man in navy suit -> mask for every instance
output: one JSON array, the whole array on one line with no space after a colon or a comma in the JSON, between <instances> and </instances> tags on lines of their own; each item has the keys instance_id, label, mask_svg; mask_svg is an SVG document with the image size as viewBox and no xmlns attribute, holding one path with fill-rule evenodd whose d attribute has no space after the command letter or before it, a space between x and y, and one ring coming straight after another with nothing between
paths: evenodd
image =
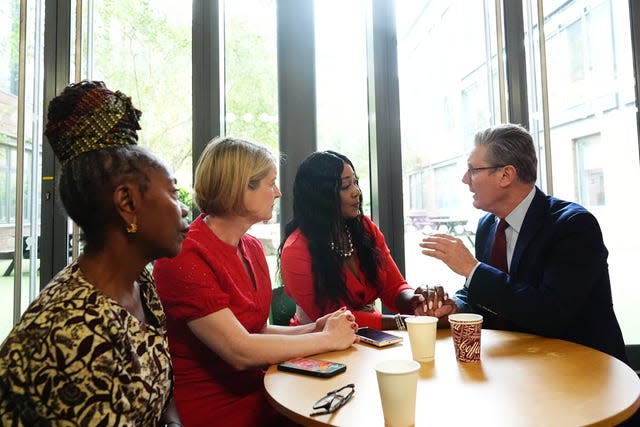
<instances>
[{"instance_id":1,"label":"man in navy suit","mask_svg":"<svg viewBox=\"0 0 640 427\"><path fill-rule=\"evenodd\" d=\"M455 312L474 312L484 315L483 327L521 331L573 341L602 351L627 362L622 334L613 308L607 260L608 255L597 219L582 206L546 195L536 187L537 161L533 140L527 130L517 125L507 124L488 128L476 134L474 148L468 159L468 168L462 179L473 194L473 206L488 212L478 223L474 257L461 240L445 234L434 234L424 239L420 245L424 254L442 260L451 270L467 278L464 287L455 294L454 299L437 310L438 317ZM490 257L499 219L506 219L506 272L490 264Z\"/></svg>"}]
</instances>

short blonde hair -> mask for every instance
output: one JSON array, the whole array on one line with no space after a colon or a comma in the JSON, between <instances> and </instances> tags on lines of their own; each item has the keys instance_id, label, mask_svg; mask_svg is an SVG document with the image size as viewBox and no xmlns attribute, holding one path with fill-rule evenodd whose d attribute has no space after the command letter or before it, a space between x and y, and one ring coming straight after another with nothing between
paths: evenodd
<instances>
[{"instance_id":1,"label":"short blonde hair","mask_svg":"<svg viewBox=\"0 0 640 427\"><path fill-rule=\"evenodd\" d=\"M195 203L202 212L213 216L230 213L245 215L247 210L244 204L244 191L249 188L253 189L257 188L260 182L276 164L276 157L264 146L240 139L228 137L223 138L217 137L207 144L199 159L196 169L194 179Z\"/></svg>"}]
</instances>

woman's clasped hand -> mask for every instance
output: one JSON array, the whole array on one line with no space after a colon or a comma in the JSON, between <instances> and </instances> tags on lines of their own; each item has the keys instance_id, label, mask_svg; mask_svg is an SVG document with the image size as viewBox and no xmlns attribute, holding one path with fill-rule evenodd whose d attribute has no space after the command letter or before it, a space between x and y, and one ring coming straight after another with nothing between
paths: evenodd
<instances>
[{"instance_id":1,"label":"woman's clasped hand","mask_svg":"<svg viewBox=\"0 0 640 427\"><path fill-rule=\"evenodd\" d=\"M418 286L415 290L415 294L423 296L423 305L421 310L424 315L438 317L442 322L446 322L446 316L457 312L457 307L454 300L450 298L448 294L441 285L431 286L424 285L426 286Z\"/></svg>"},{"instance_id":2,"label":"woman's clasped hand","mask_svg":"<svg viewBox=\"0 0 640 427\"><path fill-rule=\"evenodd\" d=\"M355 334L358 328L354 315L345 306L335 311L319 318L315 322L315 332L324 332L331 343L335 345L337 349L342 349L357 341Z\"/></svg>"}]
</instances>

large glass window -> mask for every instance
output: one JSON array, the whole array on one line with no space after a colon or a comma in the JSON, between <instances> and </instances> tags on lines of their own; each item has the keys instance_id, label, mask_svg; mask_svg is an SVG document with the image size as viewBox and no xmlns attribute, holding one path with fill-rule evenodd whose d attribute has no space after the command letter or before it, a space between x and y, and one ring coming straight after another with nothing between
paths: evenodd
<instances>
[{"instance_id":1,"label":"large glass window","mask_svg":"<svg viewBox=\"0 0 640 427\"><path fill-rule=\"evenodd\" d=\"M473 144L473 136L477 130L496 122L500 118L494 2L483 1L465 2L453 1L401 0L396 2L403 167L405 195L405 242L406 276L410 284L443 284L451 294L462 285L463 280L440 262L421 255L418 244L423 234L436 230L447 231L460 236L471 248L477 221L482 212L472 208L472 201L465 185L460 182L466 166L467 155Z\"/></svg>"},{"instance_id":2,"label":"large glass window","mask_svg":"<svg viewBox=\"0 0 640 427\"><path fill-rule=\"evenodd\" d=\"M552 194L560 198L577 202L588 208L598 218L609 253L609 265L615 310L627 344L640 344L640 318L637 314L640 296L637 290L637 275L634 266L640 255L640 243L632 216L640 207L640 196L637 191L630 191L629 183L640 183L640 172L636 115L628 2L609 0L575 0L564 2L545 0L543 6L546 58L547 88L541 86L542 76L538 35L536 2L530 1L525 22L531 22L526 34L533 35L533 40L529 39L529 69L533 70L535 86L541 88L531 96L531 127L541 149L541 164L550 159ZM548 95L549 115L549 147L545 147L542 117L542 94Z\"/></svg>"},{"instance_id":3,"label":"large glass window","mask_svg":"<svg viewBox=\"0 0 640 427\"><path fill-rule=\"evenodd\" d=\"M191 2L184 2L119 0L115 1L89 1L84 8L82 78L104 81L113 90L120 90L130 96L134 105L143 111L139 141L168 162L177 177L179 186L190 190L192 183L191 142L192 138L191 79Z\"/></svg>"},{"instance_id":4,"label":"large glass window","mask_svg":"<svg viewBox=\"0 0 640 427\"><path fill-rule=\"evenodd\" d=\"M139 141L163 157L174 170L180 184L188 190L191 186L191 4L176 6L165 1L149 2L121 1L115 6L113 1L85 1L83 5L83 18L80 77L105 81L109 87L121 90L131 96L135 105L143 111L142 128ZM13 256L16 232L15 209L17 184L22 183L24 197L21 254L23 258L21 280L22 311L38 291L38 246L40 230L31 224L40 224L40 186L42 130L43 44L44 2L0 1L0 32L3 42L0 46L0 147L0 271L0 300L10 308L13 300L14 261ZM25 89L24 106L24 148L22 153L18 152L19 74L24 73ZM20 3L26 4L25 58L21 63L18 50L20 33ZM13 323L13 310L3 308L0 312L0 337L7 334ZM25 173L17 173L20 165ZM72 39L77 36L72 29Z\"/></svg>"},{"instance_id":5,"label":"large glass window","mask_svg":"<svg viewBox=\"0 0 640 427\"><path fill-rule=\"evenodd\" d=\"M523 0L530 126L538 145L541 166L539 186L553 195L583 204L599 218L608 248L614 303L628 344L640 343L640 318L633 315L640 296L634 289L634 263L640 254L640 246L630 217L640 206L640 197L629 190L629 183L640 182L640 170L628 2L613 0L543 0L546 58L540 62L536 0ZM395 1L400 95L400 117L377 118L381 122L401 120L406 276L411 284L444 284L451 293L463 282L443 264L421 255L417 244L423 235L437 229L458 234L472 248L479 211L473 209L467 187L460 182L475 131L502 120L500 69L503 57L496 33L496 1L402 0ZM99 79L129 94L143 113L140 142L169 161L187 195L192 187L191 40L192 2L83 0L79 78ZM19 280L24 306L35 295L38 271L38 240L40 217L42 118L42 53L44 1L0 0L0 241L0 340L11 327L14 272L11 267L20 216L16 217L16 189L23 185L22 254L25 258ZM361 179L366 213L370 213L369 163L367 85L367 62L365 0L351 1L322 0L314 2L315 22L317 125L318 149L338 150L353 159ZM224 133L257 141L278 152L276 0L219 1L223 15ZM279 207L277 203L273 221L250 230L263 242L273 274L275 267L275 250L279 243ZM18 129L20 75L25 75L24 129ZM23 62L18 54L21 21L26 26L26 54ZM26 20L20 20L20 6L26 4ZM381 204L390 199L390 194L378 194ZM24 148L20 151L19 133L24 133Z\"/></svg>"},{"instance_id":6,"label":"large glass window","mask_svg":"<svg viewBox=\"0 0 640 427\"><path fill-rule=\"evenodd\" d=\"M40 221L40 185L42 130L42 82L43 2L22 2L15 0L1 0L0 5L0 91L0 300L4 306L0 310L0 342L10 330L14 320L38 291L38 253L36 247ZM20 25L24 26L24 55L20 57ZM16 313L13 304L16 291L20 292L20 312ZM18 214L17 195L20 187L23 202L21 208L21 218ZM18 253L14 253L17 235L21 235ZM21 259L22 271L16 271L16 257ZM21 79L23 83L24 97L19 100ZM21 20L21 4L24 14ZM19 118L22 114L22 129Z\"/></svg>"},{"instance_id":7,"label":"large glass window","mask_svg":"<svg viewBox=\"0 0 640 427\"><path fill-rule=\"evenodd\" d=\"M270 148L273 153L279 153L278 132L278 113L276 4L275 0L252 0L243 2L225 1L224 14L225 42L224 46L225 80L225 131L226 135L245 139L263 144ZM278 285L275 280L276 264L276 252L280 242L280 223L279 204L276 202L272 219L267 223L255 224L248 232L260 239L264 248L272 277L273 286Z\"/></svg>"},{"instance_id":8,"label":"large glass window","mask_svg":"<svg viewBox=\"0 0 640 427\"><path fill-rule=\"evenodd\" d=\"M225 74L225 130L227 135L243 138L265 144L274 152L278 152L278 120L276 32L276 9L275 0L251 0L249 8L246 2L236 2L230 1L225 3L225 47L224 52Z\"/></svg>"},{"instance_id":9,"label":"large glass window","mask_svg":"<svg viewBox=\"0 0 640 427\"><path fill-rule=\"evenodd\" d=\"M366 215L370 215L370 185L367 78L366 17L366 5L364 1L323 0L315 2L316 78L317 116L317 140L318 150L333 150L345 155L352 161L358 175L363 196L363 210Z\"/></svg>"}]
</instances>

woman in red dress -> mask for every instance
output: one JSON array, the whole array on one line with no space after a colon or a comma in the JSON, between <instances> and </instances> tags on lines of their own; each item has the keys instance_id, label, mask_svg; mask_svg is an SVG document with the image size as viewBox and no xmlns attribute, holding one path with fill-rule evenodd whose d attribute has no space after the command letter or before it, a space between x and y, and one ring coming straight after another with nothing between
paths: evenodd
<instances>
[{"instance_id":1,"label":"woman in red dress","mask_svg":"<svg viewBox=\"0 0 640 427\"><path fill-rule=\"evenodd\" d=\"M266 260L260 241L246 232L253 224L271 219L274 203L281 195L276 182L276 159L266 148L243 140L225 138L212 141L205 149L196 168L195 181L195 200L202 213L191 225L181 252L176 258L158 260L153 269L160 296L166 311L169 342L176 377L175 398L184 427L219 425L242 426L281 425L285 422L267 403L263 386L264 367L294 357L347 348L354 342L357 326L353 315L343 307L307 325L294 327L268 325L272 285Z\"/></svg>"}]
</instances>

